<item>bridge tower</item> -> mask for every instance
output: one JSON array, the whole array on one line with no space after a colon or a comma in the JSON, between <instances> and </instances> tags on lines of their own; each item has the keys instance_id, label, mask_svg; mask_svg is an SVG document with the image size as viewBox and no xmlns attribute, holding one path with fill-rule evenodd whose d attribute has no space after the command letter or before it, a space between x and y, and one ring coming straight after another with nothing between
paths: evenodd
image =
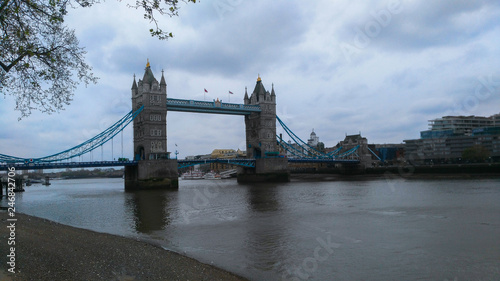
<instances>
[{"instance_id":1,"label":"bridge tower","mask_svg":"<svg viewBox=\"0 0 500 281\"><path fill-rule=\"evenodd\" d=\"M271 92L265 90L262 80L259 75L254 90L249 98L247 91L245 90L244 105L260 105L261 112L255 112L245 116L246 138L246 145L247 157L256 159L256 168L240 168L238 176L238 181L242 182L253 181L288 181L289 177L288 164L287 159L279 155L276 138L276 96L273 84Z\"/></svg>"},{"instance_id":2,"label":"bridge tower","mask_svg":"<svg viewBox=\"0 0 500 281\"><path fill-rule=\"evenodd\" d=\"M149 62L148 61L143 78L136 84L135 75L132 87L132 108L134 111L144 106L143 111L133 120L134 134L134 160L143 160L168 159L169 154L166 151L167 146L166 125L167 110L166 106L167 92L165 79L162 72L161 82L158 83L151 70Z\"/></svg>"},{"instance_id":3,"label":"bridge tower","mask_svg":"<svg viewBox=\"0 0 500 281\"><path fill-rule=\"evenodd\" d=\"M131 90L132 94L132 108L134 111L144 106L143 111L133 120L134 142L134 160L140 161L137 167L126 167L125 189L131 189L165 188L178 186L177 161L169 159L171 154L166 151L167 147L167 134L166 125L167 109L166 105L167 97L167 85L162 71L161 79L159 84L152 71L148 60L143 78L136 83L135 74Z\"/></svg>"}]
</instances>

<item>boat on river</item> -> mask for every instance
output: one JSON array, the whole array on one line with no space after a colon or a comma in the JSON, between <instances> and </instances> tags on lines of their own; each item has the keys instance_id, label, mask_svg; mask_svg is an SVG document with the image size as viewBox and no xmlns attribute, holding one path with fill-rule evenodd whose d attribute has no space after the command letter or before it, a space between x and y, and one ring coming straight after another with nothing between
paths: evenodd
<instances>
[{"instance_id":1,"label":"boat on river","mask_svg":"<svg viewBox=\"0 0 500 281\"><path fill-rule=\"evenodd\" d=\"M220 174L213 172L209 172L204 175L204 179L214 180L217 179L221 179L221 178Z\"/></svg>"},{"instance_id":2,"label":"boat on river","mask_svg":"<svg viewBox=\"0 0 500 281\"><path fill-rule=\"evenodd\" d=\"M192 170L194 171L189 171L184 173L181 175L181 179L186 180L193 180L204 179L204 175L202 171L196 170Z\"/></svg>"}]
</instances>

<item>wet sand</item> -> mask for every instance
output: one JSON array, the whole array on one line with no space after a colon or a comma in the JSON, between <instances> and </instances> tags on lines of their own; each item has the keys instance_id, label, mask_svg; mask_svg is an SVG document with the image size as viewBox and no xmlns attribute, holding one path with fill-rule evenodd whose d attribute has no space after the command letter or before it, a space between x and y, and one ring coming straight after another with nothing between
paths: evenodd
<instances>
[{"instance_id":1,"label":"wet sand","mask_svg":"<svg viewBox=\"0 0 500 281\"><path fill-rule=\"evenodd\" d=\"M0 213L2 220L0 244L0 261L2 265L0 275L0 280L248 280L215 267L167 250L155 245L133 239L71 227L43 219L16 213L15 244L15 275L6 271L9 267L7 257L11 247L7 243L10 232L8 228L7 213L3 209Z\"/></svg>"}]
</instances>

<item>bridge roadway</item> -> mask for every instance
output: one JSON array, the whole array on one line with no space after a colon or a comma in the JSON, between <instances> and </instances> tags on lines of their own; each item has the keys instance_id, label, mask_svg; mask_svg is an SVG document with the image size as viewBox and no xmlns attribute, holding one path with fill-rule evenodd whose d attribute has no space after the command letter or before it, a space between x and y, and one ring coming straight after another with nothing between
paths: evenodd
<instances>
[{"instance_id":1,"label":"bridge roadway","mask_svg":"<svg viewBox=\"0 0 500 281\"><path fill-rule=\"evenodd\" d=\"M138 161L96 161L92 162L58 162L60 163L52 162L28 163L29 164L21 163L4 163L0 164L0 171L6 171L10 167L15 167L16 170L27 170L50 169L84 168L103 167L130 166L134 166L138 164ZM255 167L255 159L247 159L224 159L182 160L178 160L178 168L183 168L200 164L217 163L224 163L247 167ZM336 159L326 159L288 158L288 163L319 163L342 164L358 164L360 160Z\"/></svg>"},{"instance_id":2,"label":"bridge roadway","mask_svg":"<svg viewBox=\"0 0 500 281\"><path fill-rule=\"evenodd\" d=\"M106 167L123 166L132 166L137 165L138 161L95 161L93 162L49 162L27 163L29 164L21 163L15 163L11 164L5 163L0 164L0 171L6 170L10 167L15 167L16 170L27 170L50 169L56 169L79 168Z\"/></svg>"}]
</instances>

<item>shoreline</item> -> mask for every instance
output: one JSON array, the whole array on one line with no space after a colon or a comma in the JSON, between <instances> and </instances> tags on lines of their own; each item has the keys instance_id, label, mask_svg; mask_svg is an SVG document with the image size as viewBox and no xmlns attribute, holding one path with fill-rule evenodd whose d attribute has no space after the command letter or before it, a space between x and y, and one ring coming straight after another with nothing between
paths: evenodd
<instances>
[{"instance_id":1,"label":"shoreline","mask_svg":"<svg viewBox=\"0 0 500 281\"><path fill-rule=\"evenodd\" d=\"M451 180L484 179L500 178L500 164L496 163L494 164L470 164L448 165L436 165L414 166L409 165L403 166L370 167L362 171L352 171L349 173L344 173L339 169L319 169L315 171L306 171L308 172L299 171L291 172L291 180L316 180L349 181L361 180L384 179L424 180L434 179L438 180L443 179Z\"/></svg>"},{"instance_id":2,"label":"shoreline","mask_svg":"<svg viewBox=\"0 0 500 281\"><path fill-rule=\"evenodd\" d=\"M350 175L344 175L336 173L291 173L291 181L364 181L385 179L388 180L409 180L407 181L416 180L467 180L490 179L500 179L500 174L496 173L464 173L460 174L434 173L420 173L408 174L391 171L387 171L384 173L369 173Z\"/></svg>"},{"instance_id":3,"label":"shoreline","mask_svg":"<svg viewBox=\"0 0 500 281\"><path fill-rule=\"evenodd\" d=\"M45 219L16 212L16 261L15 274L8 273L4 267L0 274L0 280L240 280L249 280L214 266L166 249L157 244L142 240L69 226ZM0 244L1 254L0 262L5 265L7 261L8 247L7 242L9 228L1 227L0 235L2 240ZM6 211L0 211L2 215L2 224L7 225L7 215Z\"/></svg>"}]
</instances>

